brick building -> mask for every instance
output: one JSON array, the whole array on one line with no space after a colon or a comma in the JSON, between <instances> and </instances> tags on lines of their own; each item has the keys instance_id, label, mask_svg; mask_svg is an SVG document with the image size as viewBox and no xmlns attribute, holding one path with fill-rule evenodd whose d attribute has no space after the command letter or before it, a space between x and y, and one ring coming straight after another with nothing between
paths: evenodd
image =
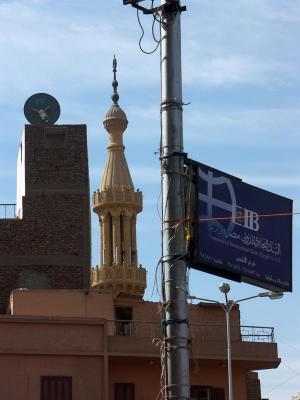
<instances>
[{"instance_id":1,"label":"brick building","mask_svg":"<svg viewBox=\"0 0 300 400\"><path fill-rule=\"evenodd\" d=\"M0 312L5 312L11 291L16 288L34 288L38 289L55 288L89 288L90 266L90 216L88 163L86 125L37 126L26 125L18 154L17 199L17 217L13 218L0 219Z\"/></svg>"}]
</instances>

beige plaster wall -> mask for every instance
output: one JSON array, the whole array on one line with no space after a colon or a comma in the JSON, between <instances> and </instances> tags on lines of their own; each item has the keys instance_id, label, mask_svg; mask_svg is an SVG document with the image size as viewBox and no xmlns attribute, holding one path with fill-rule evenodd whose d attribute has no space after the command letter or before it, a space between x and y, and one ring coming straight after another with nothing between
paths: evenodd
<instances>
[{"instance_id":1,"label":"beige plaster wall","mask_svg":"<svg viewBox=\"0 0 300 400\"><path fill-rule=\"evenodd\" d=\"M99 293L96 290L87 292L80 290L13 290L10 302L11 314L17 316L47 316L72 317L103 318L109 320L114 319L114 312L113 299L111 294Z\"/></svg>"},{"instance_id":2,"label":"beige plaster wall","mask_svg":"<svg viewBox=\"0 0 300 400\"><path fill-rule=\"evenodd\" d=\"M147 359L133 360L125 357L121 358L110 359L109 364L109 400L114 400L114 383L134 383L136 399L141 400L151 400L156 399L160 389L160 364L159 360L151 359ZM228 389L227 382L227 370L225 364L204 364L196 365L192 360L190 370L190 379L191 385L199 385L224 388L225 392L225 399L228 400L227 393ZM237 400L247 400L246 383L246 372L242 369L233 368L234 395Z\"/></svg>"},{"instance_id":3,"label":"beige plaster wall","mask_svg":"<svg viewBox=\"0 0 300 400\"><path fill-rule=\"evenodd\" d=\"M93 357L47 356L43 356L5 355L1 354L0 359L0 377L1 399L12 400L40 400L40 382L41 376L72 376L73 396L73 400L97 400L104 399L103 362L103 357Z\"/></svg>"},{"instance_id":4,"label":"beige plaster wall","mask_svg":"<svg viewBox=\"0 0 300 400\"><path fill-rule=\"evenodd\" d=\"M229 399L228 398L228 385L227 368L226 363L222 362L217 364L212 364L208 362L207 364L203 363L199 364L191 360L190 367L190 381L191 385L205 385L215 387L224 388L225 392L225 400ZM233 394L235 399L242 400L247 400L246 372L243 368L234 368L234 366L232 370L233 378Z\"/></svg>"}]
</instances>

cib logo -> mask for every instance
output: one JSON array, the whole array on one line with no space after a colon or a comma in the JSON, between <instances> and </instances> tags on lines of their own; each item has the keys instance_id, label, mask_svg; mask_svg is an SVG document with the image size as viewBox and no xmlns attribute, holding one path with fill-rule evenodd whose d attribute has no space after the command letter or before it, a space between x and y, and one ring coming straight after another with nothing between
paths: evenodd
<instances>
[{"instance_id":1,"label":"cib logo","mask_svg":"<svg viewBox=\"0 0 300 400\"><path fill-rule=\"evenodd\" d=\"M204 202L206 205L206 213L201 213L200 218L212 218L212 220L207 223L209 228L213 227L223 232L227 235L233 232L235 225L241 226L252 231L259 231L259 216L257 212L242 207L237 204L234 188L230 179L225 176L219 176L217 177L213 176L213 171L208 170L206 174L199 166L198 170L199 178L206 182L207 185L200 185L200 189L203 186L203 190L199 191L198 196L200 202ZM218 220L213 212L215 208L223 210L229 213L229 218L223 218L225 214ZM219 185L224 185L224 189L220 190L216 190L221 186ZM200 209L202 212L203 208L201 205ZM214 195L216 191L219 195ZM220 215L219 211L216 215Z\"/></svg>"},{"instance_id":2,"label":"cib logo","mask_svg":"<svg viewBox=\"0 0 300 400\"><path fill-rule=\"evenodd\" d=\"M242 226L247 229L254 231L259 231L259 215L254 211L249 210L245 208L239 207L241 206L236 206L235 217L234 215L233 222L234 224Z\"/></svg>"}]
</instances>

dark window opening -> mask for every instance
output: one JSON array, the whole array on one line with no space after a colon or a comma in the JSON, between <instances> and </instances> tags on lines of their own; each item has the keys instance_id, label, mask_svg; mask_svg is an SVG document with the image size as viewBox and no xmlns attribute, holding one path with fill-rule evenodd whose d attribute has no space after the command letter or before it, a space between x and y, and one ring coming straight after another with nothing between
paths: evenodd
<instances>
[{"instance_id":1,"label":"dark window opening","mask_svg":"<svg viewBox=\"0 0 300 400\"><path fill-rule=\"evenodd\" d=\"M132 383L115 383L114 388L115 391L114 400L135 400L135 385Z\"/></svg>"},{"instance_id":2,"label":"dark window opening","mask_svg":"<svg viewBox=\"0 0 300 400\"><path fill-rule=\"evenodd\" d=\"M124 214L122 211L120 218L120 230L121 248L121 264L122 266L125 262L125 258L124 241L124 234L125 236L124 227Z\"/></svg>"},{"instance_id":3,"label":"dark window opening","mask_svg":"<svg viewBox=\"0 0 300 400\"><path fill-rule=\"evenodd\" d=\"M132 310L132 308L127 308L117 307L116 306L115 311L116 334L116 335L121 336L132 336L133 334Z\"/></svg>"},{"instance_id":4,"label":"dark window opening","mask_svg":"<svg viewBox=\"0 0 300 400\"><path fill-rule=\"evenodd\" d=\"M211 400L210 393L210 388L205 387L201 386L191 386L190 393L191 400Z\"/></svg>"},{"instance_id":5,"label":"dark window opening","mask_svg":"<svg viewBox=\"0 0 300 400\"><path fill-rule=\"evenodd\" d=\"M224 388L220 388L203 386L191 386L190 392L190 396L191 400L225 400L225 393Z\"/></svg>"},{"instance_id":6,"label":"dark window opening","mask_svg":"<svg viewBox=\"0 0 300 400\"><path fill-rule=\"evenodd\" d=\"M108 224L108 233L107 231L108 237L112 238L112 231L113 233L112 224L112 217L110 213L107 214ZM109 256L108 254L109 260L109 265L112 265L113 261L113 247L114 246L110 245L110 248L105 250L108 251L109 249Z\"/></svg>"},{"instance_id":7,"label":"dark window opening","mask_svg":"<svg viewBox=\"0 0 300 400\"><path fill-rule=\"evenodd\" d=\"M41 400L72 400L72 377L56 376L41 376Z\"/></svg>"}]
</instances>

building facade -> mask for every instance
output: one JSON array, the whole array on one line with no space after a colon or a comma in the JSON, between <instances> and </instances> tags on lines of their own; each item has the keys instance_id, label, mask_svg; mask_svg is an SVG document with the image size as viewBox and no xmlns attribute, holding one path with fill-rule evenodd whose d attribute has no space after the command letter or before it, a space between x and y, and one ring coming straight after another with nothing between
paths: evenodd
<instances>
[{"instance_id":1,"label":"building facade","mask_svg":"<svg viewBox=\"0 0 300 400\"><path fill-rule=\"evenodd\" d=\"M161 381L162 345L162 327L160 321L160 303L149 302L137 297L127 297L115 298L112 293L104 293L94 289L89 292L78 290L20 290L13 291L10 302L10 315L1 315L0 320L0 385L3 398L17 400L83 400L87 397L91 400L152 400L157 398L163 385ZM205 400L227 400L227 362L225 317L224 312L219 305L200 304L189 306L189 321L191 341L190 369L191 373L191 398ZM266 330L262 335L262 327L241 327L239 309L235 308L232 312L232 346L234 398L241 400L260 400L259 379L253 370L276 368L279 363L276 344L271 333ZM125 315L126 319L119 318Z\"/></svg>"},{"instance_id":2,"label":"building facade","mask_svg":"<svg viewBox=\"0 0 300 400\"><path fill-rule=\"evenodd\" d=\"M142 300L146 284L146 270L138 263L136 239L136 218L142 207L142 194L134 188L125 156L122 136L127 126L127 117L118 104L116 65L114 60L113 104L105 116L104 125L109 135L107 160L101 186L93 195L93 209L98 214L101 233L100 266L90 271L90 222L88 164L86 140L86 129L84 125L26 126L18 160L18 193L17 218L0 220L1 306L7 312L0 316L0 398L8 400L137 400L163 399L165 365L164 328L161 322L161 303ZM189 306L191 400L228 400L226 333L224 310L218 305L201 303ZM280 364L272 328L241 327L239 309L236 305L231 314L233 385L234 398L241 400L261 400L259 379L256 370L274 368Z\"/></svg>"}]
</instances>

